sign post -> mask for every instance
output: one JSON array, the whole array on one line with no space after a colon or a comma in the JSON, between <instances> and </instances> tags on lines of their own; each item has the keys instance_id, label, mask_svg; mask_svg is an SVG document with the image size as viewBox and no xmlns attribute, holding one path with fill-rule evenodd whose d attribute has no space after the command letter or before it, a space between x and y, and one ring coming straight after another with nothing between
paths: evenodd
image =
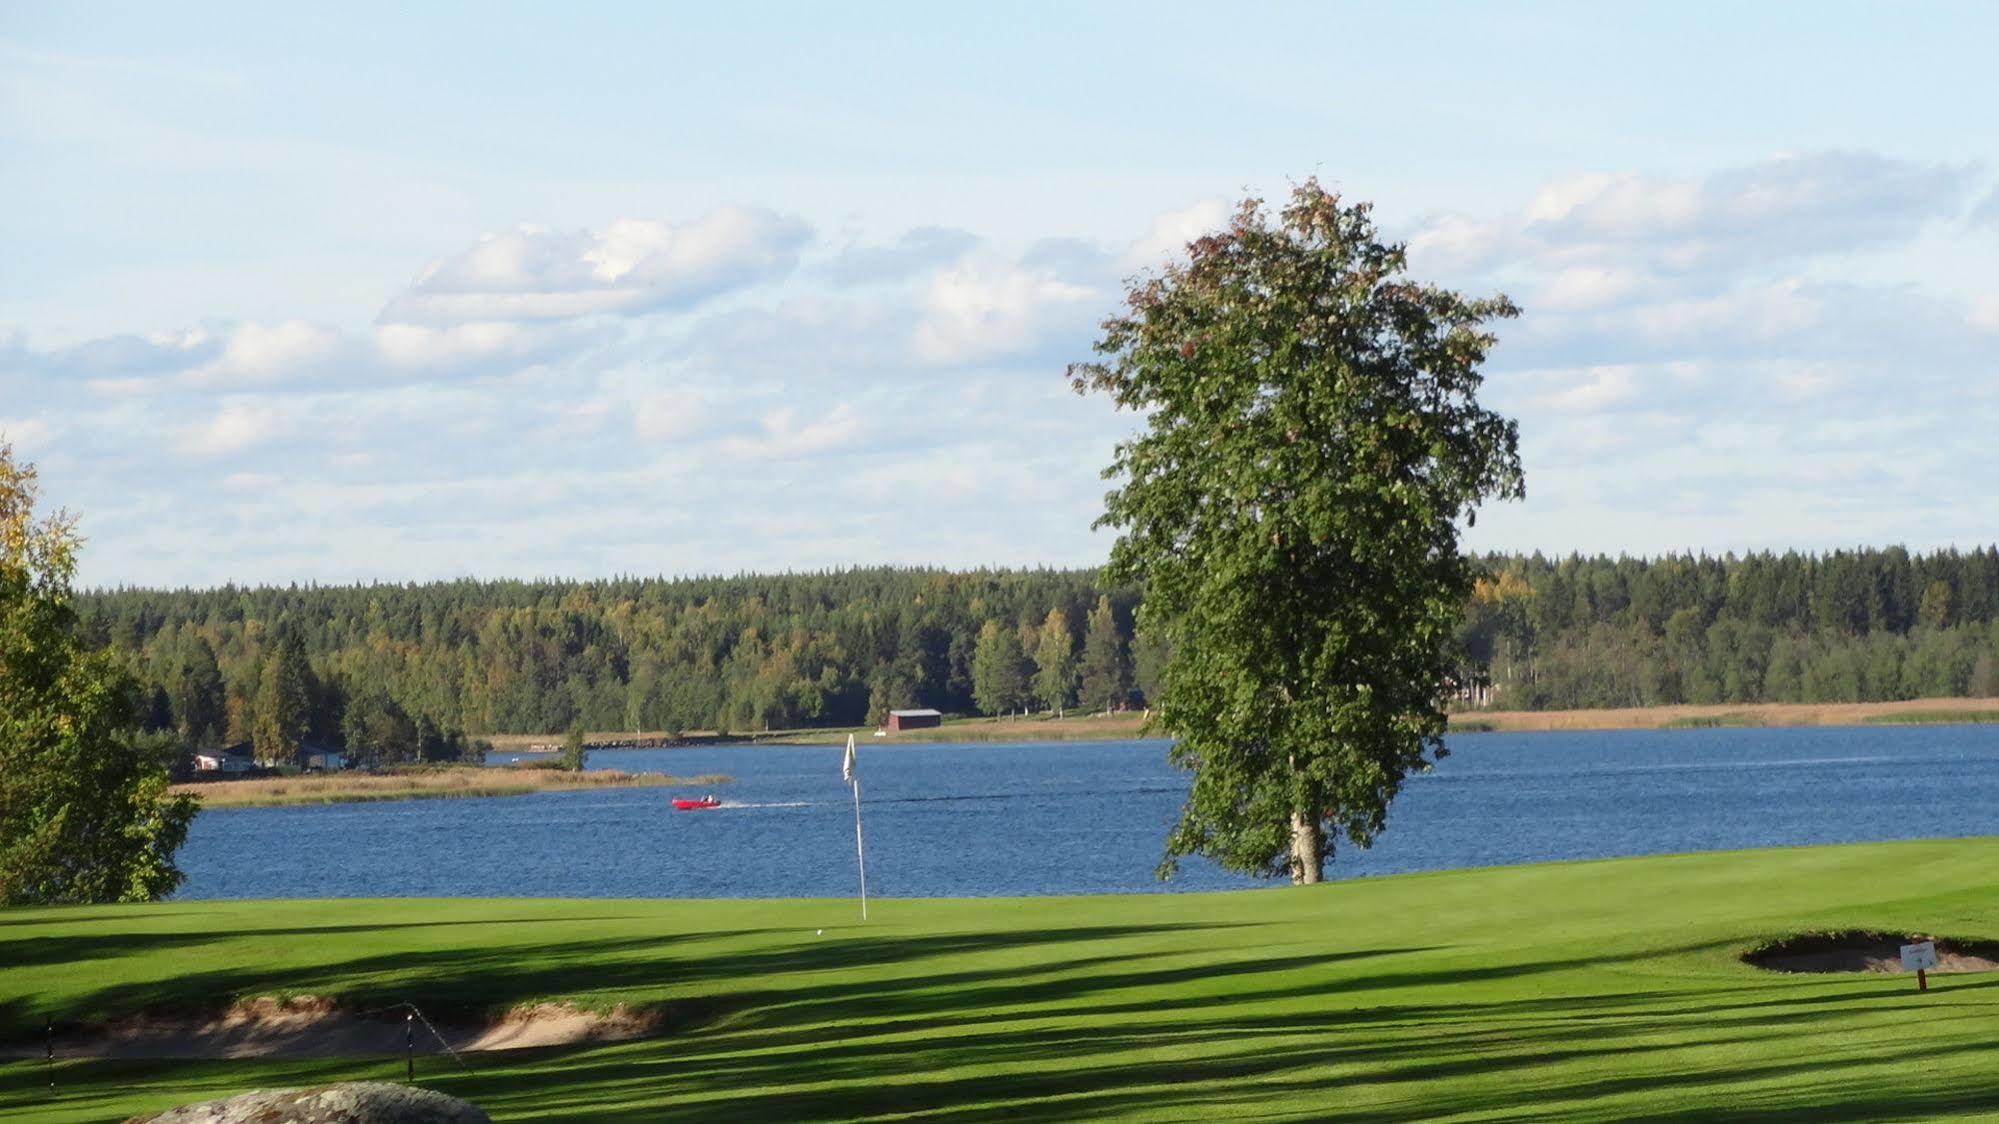
<instances>
[{"instance_id":1,"label":"sign post","mask_svg":"<svg viewBox=\"0 0 1999 1124\"><path fill-rule=\"evenodd\" d=\"M1936 966L1937 958L1934 942L1924 941L1900 946L1901 965L1905 971L1912 970L1916 972L1919 992L1927 992L1927 970Z\"/></svg>"}]
</instances>

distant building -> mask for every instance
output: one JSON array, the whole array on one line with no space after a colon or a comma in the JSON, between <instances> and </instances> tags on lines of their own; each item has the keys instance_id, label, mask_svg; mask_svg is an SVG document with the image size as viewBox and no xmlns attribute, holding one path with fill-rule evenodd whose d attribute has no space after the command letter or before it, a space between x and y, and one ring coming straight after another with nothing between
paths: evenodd
<instances>
[{"instance_id":1,"label":"distant building","mask_svg":"<svg viewBox=\"0 0 1999 1124\"><path fill-rule=\"evenodd\" d=\"M301 752L303 763L302 768L307 771L336 771L348 768L348 761L344 754L334 750L308 749L302 746Z\"/></svg>"},{"instance_id":2,"label":"distant building","mask_svg":"<svg viewBox=\"0 0 1999 1124\"><path fill-rule=\"evenodd\" d=\"M241 775L255 771L256 765L247 742L243 744L222 749L212 749L195 754L193 759L195 772L208 773L226 776Z\"/></svg>"},{"instance_id":3,"label":"distant building","mask_svg":"<svg viewBox=\"0 0 1999 1124\"><path fill-rule=\"evenodd\" d=\"M908 710L891 710L888 714L886 729L893 731L940 727L942 722L942 713L934 709L910 709Z\"/></svg>"}]
</instances>

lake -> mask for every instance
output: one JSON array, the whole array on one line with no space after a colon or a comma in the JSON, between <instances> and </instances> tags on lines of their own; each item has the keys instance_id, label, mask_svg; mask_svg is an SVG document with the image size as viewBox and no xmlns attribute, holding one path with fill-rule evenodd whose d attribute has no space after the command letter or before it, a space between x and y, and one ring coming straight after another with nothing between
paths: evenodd
<instances>
[{"instance_id":1,"label":"lake","mask_svg":"<svg viewBox=\"0 0 1999 1124\"><path fill-rule=\"evenodd\" d=\"M674 813L667 800L687 790L643 788L491 798L206 811L197 818L180 859L189 879L176 898L395 896L773 897L852 895L856 884L853 805L840 777L841 747L740 746L697 749L597 751L590 767L731 775L720 809ZM1573 732L1462 735L1435 772L1411 778L1390 814L1388 830L1370 852L1341 848L1328 874L1339 878L1433 869L1696 850L1999 833L1999 726ZM1148 741L990 745L861 744L860 760L870 893L882 896L991 896L1218 889L1259 884L1194 861L1164 885L1152 875L1187 784L1165 761L1166 742Z\"/></svg>"}]
</instances>

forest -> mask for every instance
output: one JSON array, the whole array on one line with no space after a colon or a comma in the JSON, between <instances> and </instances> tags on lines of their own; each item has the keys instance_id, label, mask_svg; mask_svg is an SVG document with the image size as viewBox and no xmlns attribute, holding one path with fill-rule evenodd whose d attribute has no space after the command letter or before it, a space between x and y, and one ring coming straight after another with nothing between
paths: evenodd
<instances>
[{"instance_id":1,"label":"forest","mask_svg":"<svg viewBox=\"0 0 1999 1124\"><path fill-rule=\"evenodd\" d=\"M887 709L921 705L959 714L1141 705L1171 653L1163 640L1133 628L1140 590L1099 587L1097 571L873 568L821 573L590 581L491 581L88 592L77 604L88 635L130 661L148 726L177 733L189 747L246 741L273 747L304 738L377 761L458 756L469 736L573 729L742 732L876 722ZM1459 633L1459 705L1535 709L1713 703L1864 701L1999 694L1999 548L1916 554L1894 547L1835 552L1632 558L1486 554Z\"/></svg>"}]
</instances>

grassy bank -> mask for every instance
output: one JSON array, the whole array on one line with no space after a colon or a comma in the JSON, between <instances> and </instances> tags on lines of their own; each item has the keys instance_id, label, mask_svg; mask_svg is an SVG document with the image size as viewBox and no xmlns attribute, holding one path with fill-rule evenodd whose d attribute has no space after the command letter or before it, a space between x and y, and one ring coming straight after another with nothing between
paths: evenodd
<instances>
[{"instance_id":1,"label":"grassy bank","mask_svg":"<svg viewBox=\"0 0 1999 1124\"><path fill-rule=\"evenodd\" d=\"M1999 698L1980 699L1935 699L1872 703L1695 705L1558 711L1467 711L1451 715L1451 730L1458 733L1778 726L1962 723L1999 723ZM1164 734L1156 728L1148 728L1149 715L1142 711L1107 714L1070 713L1061 719L1049 714L994 718L950 718L940 727L874 737L875 727L806 728L731 735L697 732L680 735L683 744L840 744L850 734L866 741L948 743L1123 740ZM556 744L560 735L495 735L491 739L499 750L521 752L529 746ZM663 732L634 733L627 731L588 734L592 742L616 742L631 738L665 739Z\"/></svg>"},{"instance_id":2,"label":"grassy bank","mask_svg":"<svg viewBox=\"0 0 1999 1124\"><path fill-rule=\"evenodd\" d=\"M1999 1112L1990 1043L1999 1032L1999 976L1938 976L1923 996L1904 977L1775 975L1739 963L1739 951L1771 935L1810 929L1874 929L1999 938L1999 838L1679 856L1450 872L1228 894L877 902L872 923L857 922L852 901L454 901L194 902L142 907L16 910L0 914L0 1031L32 1038L44 1019L206 1006L238 996L317 993L362 1008L405 999L434 1010L504 1007L537 999L668 1004L677 1031L655 1040L420 1063L419 1082L476 1100L501 1120L1007 1119L1620 1120L1887 1120ZM50 1101L39 1061L0 1062L0 1119L96 1120L245 1089L364 1077L400 1079L400 1059L61 1063Z\"/></svg>"},{"instance_id":3,"label":"grassy bank","mask_svg":"<svg viewBox=\"0 0 1999 1124\"><path fill-rule=\"evenodd\" d=\"M576 773L536 768L489 768L471 766L392 773L345 772L174 785L174 791L196 794L206 807L260 806L349 803L391 800L467 798L518 795L536 792L641 786L708 785L724 783L731 778L717 774L685 778L656 773L629 773L612 769Z\"/></svg>"},{"instance_id":4,"label":"grassy bank","mask_svg":"<svg viewBox=\"0 0 1999 1124\"><path fill-rule=\"evenodd\" d=\"M1695 705L1558 711L1516 711L1492 710L1460 713L1452 716L1452 729L1462 732L1588 730L1770 726L1779 727L1946 723L1999 723L1999 698L1978 699L1934 699L1868 703Z\"/></svg>"},{"instance_id":5,"label":"grassy bank","mask_svg":"<svg viewBox=\"0 0 1999 1124\"><path fill-rule=\"evenodd\" d=\"M983 743L987 742L1123 740L1147 736L1161 736L1158 730L1147 731L1148 715L1143 710L1103 714L1070 713L1059 718L1050 713L996 718L981 717L949 719L938 727L885 734L881 739L874 738L874 728L787 731L761 740L794 744L842 744L849 733L868 741L942 743Z\"/></svg>"}]
</instances>

